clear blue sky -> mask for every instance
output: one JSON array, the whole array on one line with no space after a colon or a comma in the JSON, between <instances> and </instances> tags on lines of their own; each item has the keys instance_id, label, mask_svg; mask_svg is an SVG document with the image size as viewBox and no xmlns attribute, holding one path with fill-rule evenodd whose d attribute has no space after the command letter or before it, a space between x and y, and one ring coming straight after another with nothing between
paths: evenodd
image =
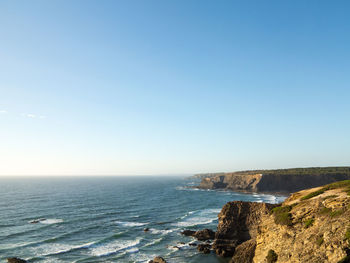
<instances>
[{"instance_id":1,"label":"clear blue sky","mask_svg":"<svg viewBox=\"0 0 350 263\"><path fill-rule=\"evenodd\" d=\"M10 1L0 1L0 174L166 174L229 171L244 169L350 165L350 1L291 1L204 1L200 0L152 1L67 1Z\"/></svg>"}]
</instances>

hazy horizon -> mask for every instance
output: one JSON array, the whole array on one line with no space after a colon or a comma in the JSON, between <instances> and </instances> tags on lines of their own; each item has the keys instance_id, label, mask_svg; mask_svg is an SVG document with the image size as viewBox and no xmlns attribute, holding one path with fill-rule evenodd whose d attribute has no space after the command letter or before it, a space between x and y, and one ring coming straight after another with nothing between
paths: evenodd
<instances>
[{"instance_id":1,"label":"hazy horizon","mask_svg":"<svg viewBox=\"0 0 350 263\"><path fill-rule=\"evenodd\" d=\"M349 1L219 1L101 1L5 1L0 2L0 135L0 176L10 176L145 175L188 174L212 172L303 167L348 166L350 158L350 106L349 102L350 94L350 21L348 17Z\"/></svg>"}]
</instances>

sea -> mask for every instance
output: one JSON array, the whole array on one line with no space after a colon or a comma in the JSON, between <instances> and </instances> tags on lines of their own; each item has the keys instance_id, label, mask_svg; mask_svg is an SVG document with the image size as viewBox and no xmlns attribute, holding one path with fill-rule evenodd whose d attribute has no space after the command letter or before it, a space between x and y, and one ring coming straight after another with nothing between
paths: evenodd
<instances>
[{"instance_id":1,"label":"sea","mask_svg":"<svg viewBox=\"0 0 350 263\"><path fill-rule=\"evenodd\" d=\"M218 214L225 203L236 200L275 203L282 202L286 197L266 194L243 193L228 191L200 190L192 187L199 183L198 179L181 176L128 176L99 177L0 177L0 262L6 262L6 257L18 257L33 262L47 263L52 262L82 263L113 262L147 262L157 256L161 256L171 263L199 262L207 263L228 262L214 254L200 254L195 247L188 244L195 241L192 237L181 236L180 232L185 229L197 230L207 228L216 231ZM145 232L145 227L150 230Z\"/></svg>"}]
</instances>

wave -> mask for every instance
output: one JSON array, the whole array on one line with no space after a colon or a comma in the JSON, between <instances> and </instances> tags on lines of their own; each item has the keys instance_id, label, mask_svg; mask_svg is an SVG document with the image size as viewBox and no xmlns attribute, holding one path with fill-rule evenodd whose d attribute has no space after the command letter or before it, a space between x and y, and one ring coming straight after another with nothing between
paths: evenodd
<instances>
[{"instance_id":1,"label":"wave","mask_svg":"<svg viewBox=\"0 0 350 263\"><path fill-rule=\"evenodd\" d=\"M174 232L175 230L179 230L177 229L173 229L163 230L155 229L151 228L150 230L149 228L150 233L155 234L159 234L164 235Z\"/></svg>"},{"instance_id":2,"label":"wave","mask_svg":"<svg viewBox=\"0 0 350 263\"><path fill-rule=\"evenodd\" d=\"M108 243L95 245L91 247L90 248L89 254L100 257L103 256L107 256L113 254L117 252L124 251L128 252L129 251L136 251L134 250L130 250L133 249L140 243L141 239L142 238L139 238L135 240L117 240Z\"/></svg>"},{"instance_id":3,"label":"wave","mask_svg":"<svg viewBox=\"0 0 350 263\"><path fill-rule=\"evenodd\" d=\"M160 238L156 239L152 241L151 242L144 245L143 247L147 247L160 243L163 239L164 238Z\"/></svg>"},{"instance_id":4,"label":"wave","mask_svg":"<svg viewBox=\"0 0 350 263\"><path fill-rule=\"evenodd\" d=\"M76 250L82 249L86 249L94 245L96 243L94 242L88 242L90 243L79 244L81 245L76 245L57 243L43 244L29 249L37 256L43 257L55 255L62 254Z\"/></svg>"},{"instance_id":5,"label":"wave","mask_svg":"<svg viewBox=\"0 0 350 263\"><path fill-rule=\"evenodd\" d=\"M218 219L217 218L217 214L222 210L220 209L203 209L205 210L192 211L188 213L184 216L182 218L183 220L179 222L175 223L171 224L179 227L187 227L212 223L213 222Z\"/></svg>"},{"instance_id":6,"label":"wave","mask_svg":"<svg viewBox=\"0 0 350 263\"><path fill-rule=\"evenodd\" d=\"M195 188L188 186L179 186L175 187L176 190L185 191L194 191L203 190L201 189Z\"/></svg>"},{"instance_id":7,"label":"wave","mask_svg":"<svg viewBox=\"0 0 350 263\"><path fill-rule=\"evenodd\" d=\"M116 224L126 227L130 227L143 226L148 224L149 223L133 222L129 222L125 221L127 222L121 221L115 221Z\"/></svg>"},{"instance_id":8,"label":"wave","mask_svg":"<svg viewBox=\"0 0 350 263\"><path fill-rule=\"evenodd\" d=\"M42 224L56 224L64 222L64 220L62 219L46 219L39 222Z\"/></svg>"}]
</instances>

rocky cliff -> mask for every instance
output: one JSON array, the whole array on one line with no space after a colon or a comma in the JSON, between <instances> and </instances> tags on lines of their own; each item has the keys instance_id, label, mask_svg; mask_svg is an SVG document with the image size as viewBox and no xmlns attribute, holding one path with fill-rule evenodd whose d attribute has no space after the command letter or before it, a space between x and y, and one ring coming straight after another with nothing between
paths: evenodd
<instances>
[{"instance_id":1,"label":"rocky cliff","mask_svg":"<svg viewBox=\"0 0 350 263\"><path fill-rule=\"evenodd\" d=\"M210 249L219 255L231 258L231 263L274 263L300 262L307 263L339 263L350 262L350 179L316 188L301 191L293 194L280 205L237 201L227 203L222 209L218 216L219 222L214 241Z\"/></svg>"},{"instance_id":2,"label":"rocky cliff","mask_svg":"<svg viewBox=\"0 0 350 263\"><path fill-rule=\"evenodd\" d=\"M293 192L308 188L316 187L338 181L350 179L350 167L326 167L324 168L299 168L291 169L269 170L262 170L246 171L222 174L222 173L216 175L210 174L210 176L203 178L198 188L205 189L214 189L237 190L260 192Z\"/></svg>"}]
</instances>

